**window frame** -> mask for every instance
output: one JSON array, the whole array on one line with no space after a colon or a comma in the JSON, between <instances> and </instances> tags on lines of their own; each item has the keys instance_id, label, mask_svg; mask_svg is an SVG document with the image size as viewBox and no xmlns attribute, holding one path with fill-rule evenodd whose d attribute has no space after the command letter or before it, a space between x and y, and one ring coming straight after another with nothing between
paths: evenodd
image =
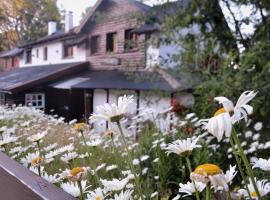
<instances>
[{"instance_id":1,"label":"window frame","mask_svg":"<svg viewBox=\"0 0 270 200\"><path fill-rule=\"evenodd\" d=\"M48 60L48 47L44 47L43 50L43 60L46 61Z\"/></svg>"},{"instance_id":2,"label":"window frame","mask_svg":"<svg viewBox=\"0 0 270 200\"><path fill-rule=\"evenodd\" d=\"M6 104L6 97L5 93L0 93L0 105L2 106Z\"/></svg>"},{"instance_id":3,"label":"window frame","mask_svg":"<svg viewBox=\"0 0 270 200\"><path fill-rule=\"evenodd\" d=\"M26 93L25 96L25 105L28 106L40 109L44 109L45 107L45 93ZM37 97L41 96L41 99L40 99ZM39 106L40 101L41 103ZM34 97L36 98L33 98ZM34 103L36 104L33 104Z\"/></svg>"},{"instance_id":4,"label":"window frame","mask_svg":"<svg viewBox=\"0 0 270 200\"><path fill-rule=\"evenodd\" d=\"M63 59L70 59L74 57L74 45L63 45ZM68 49L72 48L70 49L73 49L71 51L71 55L68 55L69 53Z\"/></svg>"},{"instance_id":5,"label":"window frame","mask_svg":"<svg viewBox=\"0 0 270 200\"><path fill-rule=\"evenodd\" d=\"M100 35L93 35L92 37L91 35L90 42L90 51L91 55L97 54L100 53L100 49L101 51L100 46ZM92 46L93 42L93 39L96 39L94 40L95 42L96 47L95 45L95 51L93 51L94 47Z\"/></svg>"},{"instance_id":6,"label":"window frame","mask_svg":"<svg viewBox=\"0 0 270 200\"><path fill-rule=\"evenodd\" d=\"M106 52L108 53L112 53L117 52L117 32L109 32L111 33L107 33L106 36ZM109 46L110 38L108 37L113 36L111 37L112 39L112 44L110 45ZM113 49L110 49L111 46Z\"/></svg>"},{"instance_id":7,"label":"window frame","mask_svg":"<svg viewBox=\"0 0 270 200\"><path fill-rule=\"evenodd\" d=\"M28 64L32 64L32 49L27 49L26 52L26 56L25 63Z\"/></svg>"},{"instance_id":8,"label":"window frame","mask_svg":"<svg viewBox=\"0 0 270 200\"><path fill-rule=\"evenodd\" d=\"M126 51L130 51L138 49L138 35L136 33L132 33L132 31L135 29L129 28L131 29L126 29L124 33L125 40L124 41L124 50Z\"/></svg>"}]
</instances>

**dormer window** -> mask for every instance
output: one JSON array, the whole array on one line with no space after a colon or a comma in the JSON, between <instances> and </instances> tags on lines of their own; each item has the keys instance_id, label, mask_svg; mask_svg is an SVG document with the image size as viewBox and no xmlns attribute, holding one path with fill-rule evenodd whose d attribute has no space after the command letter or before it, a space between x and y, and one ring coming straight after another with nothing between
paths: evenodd
<instances>
[{"instance_id":1,"label":"dormer window","mask_svg":"<svg viewBox=\"0 0 270 200\"><path fill-rule=\"evenodd\" d=\"M44 61L47 61L48 59L48 49L49 48L45 47L43 49L43 57Z\"/></svg>"},{"instance_id":2,"label":"dormer window","mask_svg":"<svg viewBox=\"0 0 270 200\"><path fill-rule=\"evenodd\" d=\"M136 48L137 48L137 44L138 36L137 34L133 33L133 29L127 29L129 30L125 30L125 40L124 49L126 50L130 50Z\"/></svg>"},{"instance_id":3,"label":"dormer window","mask_svg":"<svg viewBox=\"0 0 270 200\"><path fill-rule=\"evenodd\" d=\"M100 36L92 36L90 42L90 46L91 54L94 54L99 53L100 49Z\"/></svg>"},{"instance_id":4,"label":"dormer window","mask_svg":"<svg viewBox=\"0 0 270 200\"><path fill-rule=\"evenodd\" d=\"M33 50L29 49L27 50L26 51L26 64L31 64L32 62L32 51Z\"/></svg>"},{"instance_id":5,"label":"dormer window","mask_svg":"<svg viewBox=\"0 0 270 200\"><path fill-rule=\"evenodd\" d=\"M117 46L117 33L115 32L113 33L108 33L106 39L106 51L109 52L116 52Z\"/></svg>"},{"instance_id":6,"label":"dormer window","mask_svg":"<svg viewBox=\"0 0 270 200\"><path fill-rule=\"evenodd\" d=\"M64 45L63 54L63 58L72 58L73 56L73 46L68 45Z\"/></svg>"}]
</instances>

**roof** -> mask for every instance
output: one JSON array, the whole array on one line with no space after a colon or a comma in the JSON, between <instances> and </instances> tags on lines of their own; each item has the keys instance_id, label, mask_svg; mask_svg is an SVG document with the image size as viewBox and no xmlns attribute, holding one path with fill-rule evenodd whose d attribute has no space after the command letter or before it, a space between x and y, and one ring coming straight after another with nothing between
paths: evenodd
<instances>
[{"instance_id":1,"label":"roof","mask_svg":"<svg viewBox=\"0 0 270 200\"><path fill-rule=\"evenodd\" d=\"M12 57L20 54L23 52L23 49L18 48L14 48L14 49L4 52L1 54L0 53L0 58Z\"/></svg>"},{"instance_id":2,"label":"roof","mask_svg":"<svg viewBox=\"0 0 270 200\"><path fill-rule=\"evenodd\" d=\"M76 27L75 31L76 33L80 33L83 28L84 28L87 23L92 17L97 10L98 10L100 6L108 0L98 0L93 7L88 10L85 16L78 27ZM147 5L136 0L125 0L126 2L131 4L133 5L139 10L143 12L147 12L151 7ZM110 0L113 1L120 1L118 0Z\"/></svg>"},{"instance_id":3,"label":"roof","mask_svg":"<svg viewBox=\"0 0 270 200\"><path fill-rule=\"evenodd\" d=\"M59 40L62 39L69 38L73 39L75 37L74 28L69 31L70 32L65 32L65 30L59 30L54 33L50 35L47 35L35 41L25 43L20 47L25 48L35 45L48 42L51 41Z\"/></svg>"},{"instance_id":4,"label":"roof","mask_svg":"<svg viewBox=\"0 0 270 200\"><path fill-rule=\"evenodd\" d=\"M133 32L136 33L140 34L148 32L152 32L157 31L160 29L156 26L151 24L145 24L141 26L140 27L135 29Z\"/></svg>"},{"instance_id":5,"label":"roof","mask_svg":"<svg viewBox=\"0 0 270 200\"><path fill-rule=\"evenodd\" d=\"M28 89L36 86L42 84L58 79L66 75L69 75L75 72L77 72L87 68L90 64L87 62L78 62L74 63L56 64L28 67L20 68L5 72L0 73L0 90L5 92L9 92L13 93Z\"/></svg>"},{"instance_id":6,"label":"roof","mask_svg":"<svg viewBox=\"0 0 270 200\"><path fill-rule=\"evenodd\" d=\"M54 83L49 86L60 89L119 89L140 90L155 90L170 91L174 91L175 89L157 72L141 71L137 71L127 72L116 70L102 70L98 71L93 71L83 72L76 75L71 76L63 80Z\"/></svg>"}]
</instances>

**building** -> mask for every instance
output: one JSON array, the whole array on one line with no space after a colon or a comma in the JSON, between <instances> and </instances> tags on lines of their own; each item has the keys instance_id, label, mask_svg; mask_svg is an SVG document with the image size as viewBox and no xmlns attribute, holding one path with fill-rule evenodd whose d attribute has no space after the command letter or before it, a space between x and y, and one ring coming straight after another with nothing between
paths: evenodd
<instances>
[{"instance_id":1,"label":"building","mask_svg":"<svg viewBox=\"0 0 270 200\"><path fill-rule=\"evenodd\" d=\"M192 87L189 83L184 85L163 69L153 69L153 65L160 65L159 60L162 54L166 54L175 47L165 46L153 48L149 43L152 36L158 34L158 28L151 24L146 24L135 16L148 13L151 7L134 0L98 0L94 7L90 9L78 27L73 27L72 13L67 13L66 19L65 30L56 30L56 23L52 21L48 23L48 35L36 41L31 42L19 47L13 57L7 56L10 58L19 57L19 68L1 73L0 78L0 104L17 104L30 105L48 112L52 110L59 115L69 119L87 119L97 106L106 102L111 103L117 102L118 95L127 94L134 94L137 99L136 105L134 105L134 112L138 112L138 109L144 106L151 107L162 110L169 107L173 96L177 93L183 106L190 106L194 100L190 92Z\"/></svg>"}]
</instances>

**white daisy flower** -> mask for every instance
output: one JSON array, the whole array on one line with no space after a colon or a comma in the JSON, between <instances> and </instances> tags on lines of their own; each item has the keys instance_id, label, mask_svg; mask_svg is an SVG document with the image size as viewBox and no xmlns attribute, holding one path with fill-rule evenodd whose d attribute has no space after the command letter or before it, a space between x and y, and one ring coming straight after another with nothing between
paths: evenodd
<instances>
[{"instance_id":1,"label":"white daisy flower","mask_svg":"<svg viewBox=\"0 0 270 200\"><path fill-rule=\"evenodd\" d=\"M266 195L270 192L270 183L265 179L261 180L257 181L256 179L256 184L259 191L261 197L265 196ZM258 196L254 188L252 182L251 184L251 180L249 180L249 182L248 186L250 193L250 197L251 195L252 199L258 199ZM241 194L248 198L249 196L249 195L246 189L240 189L239 192Z\"/></svg>"},{"instance_id":2,"label":"white daisy flower","mask_svg":"<svg viewBox=\"0 0 270 200\"><path fill-rule=\"evenodd\" d=\"M95 147L99 146L103 144L103 139L100 137L93 137L90 139L91 140L86 142L87 146L94 147Z\"/></svg>"},{"instance_id":3,"label":"white daisy flower","mask_svg":"<svg viewBox=\"0 0 270 200\"><path fill-rule=\"evenodd\" d=\"M202 122L209 133L210 133L217 138L218 142L219 142L222 140L224 133L226 137L230 137L232 129L232 121L229 113L228 112L222 113L221 112L219 109L214 115L214 117L210 118L206 124L202 120Z\"/></svg>"},{"instance_id":4,"label":"white daisy flower","mask_svg":"<svg viewBox=\"0 0 270 200\"><path fill-rule=\"evenodd\" d=\"M234 106L232 101L231 101L225 97L216 97L215 100L216 100L221 104L222 104L226 112L230 113L233 112L232 119L233 124L236 122L240 121L241 119L245 119L246 123L247 121L247 116L253 113L253 107L247 104L248 103L256 96L257 92L251 91L244 91L240 96L235 106Z\"/></svg>"},{"instance_id":5,"label":"white daisy flower","mask_svg":"<svg viewBox=\"0 0 270 200\"><path fill-rule=\"evenodd\" d=\"M229 170L227 170L225 174L224 174L226 182L226 183L231 184L232 182L232 181L236 175L237 173L236 168L236 164L235 166L231 166L231 164Z\"/></svg>"},{"instance_id":6,"label":"white daisy flower","mask_svg":"<svg viewBox=\"0 0 270 200\"><path fill-rule=\"evenodd\" d=\"M229 188L222 170L216 165L206 163L208 164L203 164L196 167L194 171L190 174L190 178L195 182L201 182L206 184L210 182L214 188L216 192L218 190L223 190L228 191Z\"/></svg>"},{"instance_id":7,"label":"white daisy flower","mask_svg":"<svg viewBox=\"0 0 270 200\"><path fill-rule=\"evenodd\" d=\"M0 146L6 145L7 144L12 143L18 140L18 137L14 136L13 136L9 133L4 132L2 135L2 139L0 141Z\"/></svg>"},{"instance_id":8,"label":"white daisy flower","mask_svg":"<svg viewBox=\"0 0 270 200\"><path fill-rule=\"evenodd\" d=\"M116 122L120 120L124 117L125 114L127 114L129 108L133 103L134 100L132 95L129 96L125 95L118 98L118 102L117 105L114 103L110 105L111 104L105 103L107 104L97 106L97 112L91 115L90 120L95 119L104 119L112 122Z\"/></svg>"},{"instance_id":9,"label":"white daisy flower","mask_svg":"<svg viewBox=\"0 0 270 200\"><path fill-rule=\"evenodd\" d=\"M44 148L45 151L48 152L56 148L58 145L57 143L53 143L55 144L51 144L45 147Z\"/></svg>"},{"instance_id":10,"label":"white daisy flower","mask_svg":"<svg viewBox=\"0 0 270 200\"><path fill-rule=\"evenodd\" d=\"M110 171L118 168L118 166L116 165L111 165L106 167L106 171Z\"/></svg>"},{"instance_id":11,"label":"white daisy flower","mask_svg":"<svg viewBox=\"0 0 270 200\"><path fill-rule=\"evenodd\" d=\"M165 149L167 154L174 153L179 155L186 156L190 155L193 149L196 148L200 148L201 146L202 145L197 145L199 138L194 139L192 138L188 138L184 140L177 140L169 144L168 145Z\"/></svg>"},{"instance_id":12,"label":"white daisy flower","mask_svg":"<svg viewBox=\"0 0 270 200\"><path fill-rule=\"evenodd\" d=\"M124 190L123 192L122 190L120 194L115 194L114 199L115 200L132 200L133 199L132 196L133 191L132 190L128 190L124 192Z\"/></svg>"},{"instance_id":13,"label":"white daisy flower","mask_svg":"<svg viewBox=\"0 0 270 200\"><path fill-rule=\"evenodd\" d=\"M254 130L256 131L260 131L262 129L263 125L263 123L261 122L257 122L254 126Z\"/></svg>"},{"instance_id":14,"label":"white daisy flower","mask_svg":"<svg viewBox=\"0 0 270 200\"><path fill-rule=\"evenodd\" d=\"M58 174L50 175L49 175L44 171L41 175L43 178L49 182L54 184L55 183L59 182L61 180L58 178Z\"/></svg>"},{"instance_id":15,"label":"white daisy flower","mask_svg":"<svg viewBox=\"0 0 270 200\"><path fill-rule=\"evenodd\" d=\"M140 163L139 159L135 158L136 159L133 159L132 163L134 164L132 165L136 165L135 166L140 164Z\"/></svg>"},{"instance_id":16,"label":"white daisy flower","mask_svg":"<svg viewBox=\"0 0 270 200\"><path fill-rule=\"evenodd\" d=\"M252 131L248 130L250 131L246 131L245 133L245 137L248 138L252 137L253 134Z\"/></svg>"},{"instance_id":17,"label":"white daisy flower","mask_svg":"<svg viewBox=\"0 0 270 200\"><path fill-rule=\"evenodd\" d=\"M105 193L106 195L105 191L104 191L100 188L95 189L94 191L90 191L87 195L87 199L85 200L101 200L105 199L106 196Z\"/></svg>"},{"instance_id":18,"label":"white daisy flower","mask_svg":"<svg viewBox=\"0 0 270 200\"><path fill-rule=\"evenodd\" d=\"M118 191L122 190L126 186L130 179L131 178L129 176L125 178L121 180L115 179L110 180L112 181L101 179L101 182L104 187L106 191Z\"/></svg>"},{"instance_id":19,"label":"white daisy flower","mask_svg":"<svg viewBox=\"0 0 270 200\"><path fill-rule=\"evenodd\" d=\"M106 165L107 164L103 163L102 164L96 167L95 172L97 172L105 167Z\"/></svg>"},{"instance_id":20,"label":"white daisy flower","mask_svg":"<svg viewBox=\"0 0 270 200\"><path fill-rule=\"evenodd\" d=\"M62 183L60 186L64 191L68 193L74 197L76 197L76 198L80 196L80 190L78 185L77 184L77 183L68 182L66 183ZM86 193L89 186L87 187L86 185L86 181L81 181L83 193Z\"/></svg>"},{"instance_id":21,"label":"white daisy flower","mask_svg":"<svg viewBox=\"0 0 270 200\"><path fill-rule=\"evenodd\" d=\"M265 171L270 171L270 157L268 160L260 158L258 159L257 159L252 162L253 168L259 168Z\"/></svg>"},{"instance_id":22,"label":"white daisy flower","mask_svg":"<svg viewBox=\"0 0 270 200\"><path fill-rule=\"evenodd\" d=\"M68 163L72 160L78 157L78 156L77 152L70 152L68 153L67 153L61 156L61 158L60 158L63 162Z\"/></svg>"},{"instance_id":23,"label":"white daisy flower","mask_svg":"<svg viewBox=\"0 0 270 200\"><path fill-rule=\"evenodd\" d=\"M140 160L141 160L142 162L147 160L151 157L149 155L145 155L141 156Z\"/></svg>"},{"instance_id":24,"label":"white daisy flower","mask_svg":"<svg viewBox=\"0 0 270 200\"><path fill-rule=\"evenodd\" d=\"M70 181L75 182L84 180L86 177L89 169L86 167L75 167L71 170L67 169L68 170L63 171L61 175L61 178L68 178Z\"/></svg>"},{"instance_id":25,"label":"white daisy flower","mask_svg":"<svg viewBox=\"0 0 270 200\"><path fill-rule=\"evenodd\" d=\"M183 197L187 196L192 195L196 192L197 189L198 192L202 192L206 186L206 184L201 182L188 182L185 184L180 183L179 186L180 187L179 190L180 193L184 193L185 195Z\"/></svg>"},{"instance_id":26,"label":"white daisy flower","mask_svg":"<svg viewBox=\"0 0 270 200\"><path fill-rule=\"evenodd\" d=\"M150 198L153 198L157 196L158 194L157 190L156 192L151 193Z\"/></svg>"},{"instance_id":27,"label":"white daisy flower","mask_svg":"<svg viewBox=\"0 0 270 200\"><path fill-rule=\"evenodd\" d=\"M44 138L48 133L47 131L42 131L44 132L38 133L28 137L27 139L31 142L37 142Z\"/></svg>"},{"instance_id":28,"label":"white daisy flower","mask_svg":"<svg viewBox=\"0 0 270 200\"><path fill-rule=\"evenodd\" d=\"M255 97L257 93L253 91L247 91L243 93L242 93L239 98L235 106L234 106L233 102L228 99L225 97L215 97L215 100L219 102L219 103L223 105L223 108L219 109L214 115L214 117L210 118L207 123L208 124L205 124L205 120L202 120L202 122L205 126L205 127L208 131L210 133L215 136L218 140L220 142L224 134L225 134L226 138L231 136L232 129L232 125L237 122L244 118L247 123L247 116L253 113L253 107L246 104L249 102Z\"/></svg>"},{"instance_id":29,"label":"white daisy flower","mask_svg":"<svg viewBox=\"0 0 270 200\"><path fill-rule=\"evenodd\" d=\"M21 158L20 162L26 167L30 164L31 164L32 160L38 157L39 157L40 153L39 155L39 152L36 152L32 153L28 153L25 157Z\"/></svg>"}]
</instances>

